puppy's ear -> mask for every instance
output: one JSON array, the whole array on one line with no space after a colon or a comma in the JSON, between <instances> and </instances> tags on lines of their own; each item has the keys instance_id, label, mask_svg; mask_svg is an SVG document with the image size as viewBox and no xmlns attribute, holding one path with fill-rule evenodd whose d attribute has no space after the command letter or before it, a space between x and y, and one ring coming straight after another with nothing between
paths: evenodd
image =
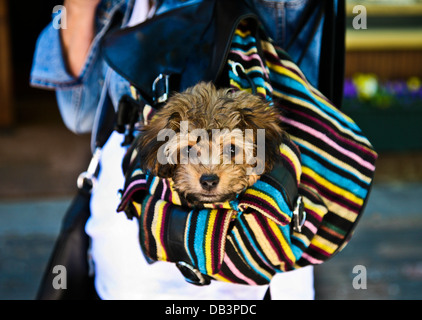
<instances>
[{"instance_id":1,"label":"puppy's ear","mask_svg":"<svg viewBox=\"0 0 422 320\"><path fill-rule=\"evenodd\" d=\"M265 166L265 172L270 172L275 163L280 160L280 145L288 138L286 132L282 129L281 122L281 116L278 110L274 106L270 106L267 102L263 101L261 97L254 96L246 107L241 110L245 128L250 128L254 130L255 143L257 144L257 161L262 162L257 165ZM263 139L265 142L265 151L262 155L259 151L263 149L259 145ZM265 132L265 138L257 136Z\"/></svg>"},{"instance_id":2,"label":"puppy's ear","mask_svg":"<svg viewBox=\"0 0 422 320\"><path fill-rule=\"evenodd\" d=\"M137 149L141 164L141 168L145 171L149 171L154 175L164 178L169 178L173 176L176 165L168 163L163 152L165 145L171 137L168 133L173 132L171 122L176 121L177 115L161 113L159 112L154 117L149 124L143 127L137 141Z\"/></svg>"}]
</instances>

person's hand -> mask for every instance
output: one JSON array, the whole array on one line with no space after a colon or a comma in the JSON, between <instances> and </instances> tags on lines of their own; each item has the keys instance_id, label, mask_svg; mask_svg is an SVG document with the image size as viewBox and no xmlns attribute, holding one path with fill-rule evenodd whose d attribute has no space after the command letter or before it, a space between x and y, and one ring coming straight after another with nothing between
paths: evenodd
<instances>
[{"instance_id":1,"label":"person's hand","mask_svg":"<svg viewBox=\"0 0 422 320\"><path fill-rule=\"evenodd\" d=\"M62 40L64 51L64 57L67 62L69 72L74 76L78 76L82 70L91 44L94 37L95 32L94 28L96 9L101 0L65 0L64 5L66 9L67 17L67 29L61 29Z\"/></svg>"}]
</instances>

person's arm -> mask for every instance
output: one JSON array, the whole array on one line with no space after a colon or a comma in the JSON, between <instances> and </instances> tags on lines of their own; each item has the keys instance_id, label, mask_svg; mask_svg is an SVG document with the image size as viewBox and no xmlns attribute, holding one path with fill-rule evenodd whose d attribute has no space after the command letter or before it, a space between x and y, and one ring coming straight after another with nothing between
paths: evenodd
<instances>
[{"instance_id":1,"label":"person's arm","mask_svg":"<svg viewBox=\"0 0 422 320\"><path fill-rule=\"evenodd\" d=\"M100 0L65 0L64 4L67 14L67 29L61 29L62 44L64 52L63 53L66 60L69 72L74 76L78 76L83 68L90 47L95 34L95 13Z\"/></svg>"},{"instance_id":2,"label":"person's arm","mask_svg":"<svg viewBox=\"0 0 422 320\"><path fill-rule=\"evenodd\" d=\"M92 130L98 104L102 90L102 80L105 76L99 46L100 39L105 34L111 23L111 17L119 10L126 10L121 6L110 6L112 0L65 0L67 24L67 29L57 28L52 22L48 24L37 39L30 79L30 84L35 87L55 90L60 111L65 124L72 131L78 133L85 133Z\"/></svg>"}]
</instances>

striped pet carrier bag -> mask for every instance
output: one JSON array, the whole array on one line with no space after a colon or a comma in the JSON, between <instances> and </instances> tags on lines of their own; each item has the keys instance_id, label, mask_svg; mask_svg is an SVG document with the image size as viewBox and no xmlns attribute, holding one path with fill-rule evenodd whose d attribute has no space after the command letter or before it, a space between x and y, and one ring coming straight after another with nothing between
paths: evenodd
<instances>
[{"instance_id":1,"label":"striped pet carrier bag","mask_svg":"<svg viewBox=\"0 0 422 320\"><path fill-rule=\"evenodd\" d=\"M264 175L234 202L197 209L186 205L172 188L172 181L154 176L141 170L135 147L130 148L127 157L125 186L122 191L122 200L118 210L138 219L140 227L140 242L144 253L149 261L165 261L175 263L189 282L202 285L214 280L251 285L268 284L275 273L289 271L309 265L321 264L341 250L348 242L363 211L372 183L377 155L370 143L353 120L336 108L324 95L311 85L298 67L282 49L275 46L265 34L256 17L249 12L238 17L228 37L229 45L225 51L220 74L214 78L217 86L228 85L235 90L246 90L260 96L270 102L272 107L281 110L283 126L290 138L280 147L282 162L270 173ZM142 122L154 116L154 107L147 105L143 111Z\"/></svg>"}]
</instances>

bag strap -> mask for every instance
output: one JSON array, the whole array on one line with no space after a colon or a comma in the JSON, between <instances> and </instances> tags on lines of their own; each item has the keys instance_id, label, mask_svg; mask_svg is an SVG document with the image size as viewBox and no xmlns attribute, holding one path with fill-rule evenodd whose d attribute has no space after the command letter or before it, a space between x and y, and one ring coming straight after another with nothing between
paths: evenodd
<instances>
[{"instance_id":1,"label":"bag strap","mask_svg":"<svg viewBox=\"0 0 422 320\"><path fill-rule=\"evenodd\" d=\"M325 1L325 16L321 44L319 79L319 90L328 98L332 101L335 106L341 106L343 97L343 88L345 68L345 19L345 0L339 0L335 1Z\"/></svg>"},{"instance_id":2,"label":"bag strap","mask_svg":"<svg viewBox=\"0 0 422 320\"><path fill-rule=\"evenodd\" d=\"M320 61L319 78L318 82L320 91L328 98L331 100L333 97L333 90L334 86L333 81L333 73L334 57L335 53L334 48L334 36L335 32L334 27L334 6L332 1L324 1L323 5L325 11L325 15L323 27L323 32L321 42Z\"/></svg>"},{"instance_id":3,"label":"bag strap","mask_svg":"<svg viewBox=\"0 0 422 320\"><path fill-rule=\"evenodd\" d=\"M82 172L77 179L77 186L80 191L90 193L95 183L100 169L100 164L101 150L104 145L114 130L114 125L116 121L116 114L110 97L107 92L107 88L103 88L103 95L99 105L97 117L98 115L98 126L94 128L92 136L93 138L92 145L93 151L93 155L86 171Z\"/></svg>"}]
</instances>

